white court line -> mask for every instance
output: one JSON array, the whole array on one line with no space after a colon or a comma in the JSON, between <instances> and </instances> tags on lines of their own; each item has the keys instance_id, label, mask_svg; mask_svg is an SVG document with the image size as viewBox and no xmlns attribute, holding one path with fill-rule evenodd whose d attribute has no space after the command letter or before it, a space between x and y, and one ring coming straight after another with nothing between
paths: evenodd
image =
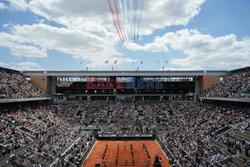
<instances>
[{"instance_id":1,"label":"white court line","mask_svg":"<svg viewBox=\"0 0 250 167\"><path fill-rule=\"evenodd\" d=\"M141 156L142 161L144 162L143 156L142 156L141 149L139 148L139 151L140 151L140 156ZM140 147L140 146L139 146Z\"/></svg>"},{"instance_id":2,"label":"white court line","mask_svg":"<svg viewBox=\"0 0 250 167\"><path fill-rule=\"evenodd\" d=\"M91 149L88 155L83 162L81 166L83 165L90 155L91 153L98 141L96 141L94 145Z\"/></svg>"},{"instance_id":3,"label":"white court line","mask_svg":"<svg viewBox=\"0 0 250 167\"><path fill-rule=\"evenodd\" d=\"M111 160L113 149L111 147L111 152L109 162L111 162ZM109 167L110 163L108 166Z\"/></svg>"},{"instance_id":4,"label":"white court line","mask_svg":"<svg viewBox=\"0 0 250 167\"><path fill-rule=\"evenodd\" d=\"M163 152L163 153L166 157L169 162L169 157L168 157L163 149L162 149L157 140L154 140L157 144L159 147L161 152ZM167 162L166 162L167 164L169 163Z\"/></svg>"}]
</instances>

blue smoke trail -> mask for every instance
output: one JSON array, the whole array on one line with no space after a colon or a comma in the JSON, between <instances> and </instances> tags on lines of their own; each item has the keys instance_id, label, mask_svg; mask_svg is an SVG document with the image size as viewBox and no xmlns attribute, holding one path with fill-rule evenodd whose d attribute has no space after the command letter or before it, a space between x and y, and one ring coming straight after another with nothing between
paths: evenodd
<instances>
[{"instance_id":1,"label":"blue smoke trail","mask_svg":"<svg viewBox=\"0 0 250 167\"><path fill-rule=\"evenodd\" d=\"M138 24L137 37L137 41L139 37L139 31L140 29L143 16L144 6L144 0L140 0L141 4L140 2L141 10L139 13L138 20Z\"/></svg>"}]
</instances>

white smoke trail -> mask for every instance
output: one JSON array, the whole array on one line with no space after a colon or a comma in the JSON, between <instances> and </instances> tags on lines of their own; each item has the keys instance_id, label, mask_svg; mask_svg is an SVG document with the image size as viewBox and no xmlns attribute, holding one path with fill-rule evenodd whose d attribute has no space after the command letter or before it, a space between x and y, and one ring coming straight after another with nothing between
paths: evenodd
<instances>
[{"instance_id":1,"label":"white smoke trail","mask_svg":"<svg viewBox=\"0 0 250 167\"><path fill-rule=\"evenodd\" d=\"M137 32L136 36L138 37L136 37L138 41L138 39L140 34L139 30L140 32L140 28L142 23L143 16L144 6L144 0L138 0L140 1L140 5L141 9L139 12L138 17L138 25Z\"/></svg>"},{"instance_id":2,"label":"white smoke trail","mask_svg":"<svg viewBox=\"0 0 250 167\"><path fill-rule=\"evenodd\" d=\"M124 31L124 37L126 42L128 40L127 36L127 32L125 24L126 26L127 22L126 24L125 10L122 3L122 0L118 0L120 11L121 11L120 14L121 20L120 18L121 22L121 26L123 33Z\"/></svg>"},{"instance_id":3,"label":"white smoke trail","mask_svg":"<svg viewBox=\"0 0 250 167\"><path fill-rule=\"evenodd\" d=\"M133 24L132 19L133 9L132 0L129 0L130 10L129 14L130 18L129 17L130 25L130 39L132 42L133 36Z\"/></svg>"},{"instance_id":4,"label":"white smoke trail","mask_svg":"<svg viewBox=\"0 0 250 167\"><path fill-rule=\"evenodd\" d=\"M134 14L134 26L133 29L134 27L133 38L134 43L136 41L137 27L137 16L138 2L137 0L134 0L134 5L135 3L134 7L135 5Z\"/></svg>"},{"instance_id":5,"label":"white smoke trail","mask_svg":"<svg viewBox=\"0 0 250 167\"><path fill-rule=\"evenodd\" d=\"M127 4L127 0L123 0L124 4L125 19L125 27L127 35L128 41L130 41L130 37L129 32L130 34L129 20L128 18L129 16Z\"/></svg>"}]
</instances>

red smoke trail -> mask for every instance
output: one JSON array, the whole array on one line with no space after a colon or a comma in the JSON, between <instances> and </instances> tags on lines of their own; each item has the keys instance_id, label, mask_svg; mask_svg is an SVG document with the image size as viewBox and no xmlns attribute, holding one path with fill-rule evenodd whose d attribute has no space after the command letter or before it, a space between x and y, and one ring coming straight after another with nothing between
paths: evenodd
<instances>
[{"instance_id":1,"label":"red smoke trail","mask_svg":"<svg viewBox=\"0 0 250 167\"><path fill-rule=\"evenodd\" d=\"M120 34L119 30L118 30L115 18L113 9L112 8L110 0L108 0L110 10L111 10L114 23L114 25L116 29L119 36L121 42L123 42L123 41Z\"/></svg>"},{"instance_id":2,"label":"red smoke trail","mask_svg":"<svg viewBox=\"0 0 250 167\"><path fill-rule=\"evenodd\" d=\"M118 26L121 33L121 35L124 43L124 37L120 26L119 19L119 12L117 4L117 2L118 1L114 0L116 12L117 20Z\"/></svg>"}]
</instances>

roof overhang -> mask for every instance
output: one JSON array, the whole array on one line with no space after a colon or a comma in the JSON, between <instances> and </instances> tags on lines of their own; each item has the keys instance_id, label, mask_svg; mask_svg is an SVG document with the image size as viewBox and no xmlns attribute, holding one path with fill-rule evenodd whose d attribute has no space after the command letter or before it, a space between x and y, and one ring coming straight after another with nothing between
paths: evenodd
<instances>
[{"instance_id":1,"label":"roof overhang","mask_svg":"<svg viewBox=\"0 0 250 167\"><path fill-rule=\"evenodd\" d=\"M188 77L209 76L223 76L227 75L228 71L219 71L211 70L207 71L203 70L205 71L23 71L23 75L26 76L43 76L64 77L108 77L112 76L117 77Z\"/></svg>"}]
</instances>

